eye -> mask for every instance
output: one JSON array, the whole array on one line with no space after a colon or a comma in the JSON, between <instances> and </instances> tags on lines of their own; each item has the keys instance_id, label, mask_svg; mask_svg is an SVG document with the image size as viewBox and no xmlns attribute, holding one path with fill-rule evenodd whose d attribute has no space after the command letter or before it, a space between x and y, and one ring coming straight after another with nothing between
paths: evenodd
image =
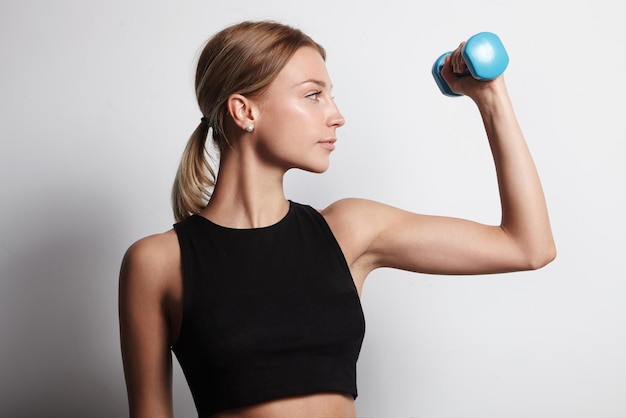
<instances>
[{"instance_id":1,"label":"eye","mask_svg":"<svg viewBox=\"0 0 626 418\"><path fill-rule=\"evenodd\" d=\"M306 96L308 98L312 100L318 100L318 97L321 93L321 91L317 91L312 93L311 93Z\"/></svg>"}]
</instances>

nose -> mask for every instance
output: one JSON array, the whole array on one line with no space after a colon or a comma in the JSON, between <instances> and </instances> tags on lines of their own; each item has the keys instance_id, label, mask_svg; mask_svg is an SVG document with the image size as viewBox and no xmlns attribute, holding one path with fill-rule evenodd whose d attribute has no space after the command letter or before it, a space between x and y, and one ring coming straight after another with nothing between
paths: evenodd
<instances>
[{"instance_id":1,"label":"nose","mask_svg":"<svg viewBox=\"0 0 626 418\"><path fill-rule=\"evenodd\" d=\"M329 126L332 126L336 128L343 126L345 124L345 120L343 116L339 110L337 105L336 104L333 99L331 103L331 107L330 112L328 119Z\"/></svg>"}]
</instances>

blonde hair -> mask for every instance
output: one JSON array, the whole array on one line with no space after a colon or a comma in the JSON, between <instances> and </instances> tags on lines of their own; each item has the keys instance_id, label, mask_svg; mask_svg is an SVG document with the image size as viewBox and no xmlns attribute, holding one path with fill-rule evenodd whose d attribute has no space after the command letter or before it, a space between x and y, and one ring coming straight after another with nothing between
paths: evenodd
<instances>
[{"instance_id":1,"label":"blonde hair","mask_svg":"<svg viewBox=\"0 0 626 418\"><path fill-rule=\"evenodd\" d=\"M249 97L258 97L264 92L293 55L300 47L309 46L316 48L325 60L325 49L299 30L283 24L269 21L260 22L244 22L225 28L208 40L198 60L195 83L197 101L203 117L199 125L192 134L184 150L172 189L172 205L176 221L180 221L198 212L205 207L211 196L216 179L215 171L207 158L206 140L211 128L213 140L219 152L223 152L230 146L225 127L226 106L228 98L233 94L240 94Z\"/></svg>"}]
</instances>

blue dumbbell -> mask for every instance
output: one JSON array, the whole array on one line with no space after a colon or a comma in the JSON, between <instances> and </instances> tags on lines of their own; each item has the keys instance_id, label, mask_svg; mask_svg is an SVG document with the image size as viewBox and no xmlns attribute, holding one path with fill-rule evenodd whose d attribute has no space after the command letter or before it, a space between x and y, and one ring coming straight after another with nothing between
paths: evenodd
<instances>
[{"instance_id":1,"label":"blue dumbbell","mask_svg":"<svg viewBox=\"0 0 626 418\"><path fill-rule=\"evenodd\" d=\"M465 44L462 51L462 56L469 70L458 76L463 76L470 75L476 79L481 80L490 80L495 78L502 74L508 66L509 58L507 53L499 37L493 33L487 32L481 32L469 38ZM445 62L445 58L450 52L441 55L435 62L432 68L432 74L439 88L444 95L454 97L461 95L453 92L441 75L441 70Z\"/></svg>"}]
</instances>

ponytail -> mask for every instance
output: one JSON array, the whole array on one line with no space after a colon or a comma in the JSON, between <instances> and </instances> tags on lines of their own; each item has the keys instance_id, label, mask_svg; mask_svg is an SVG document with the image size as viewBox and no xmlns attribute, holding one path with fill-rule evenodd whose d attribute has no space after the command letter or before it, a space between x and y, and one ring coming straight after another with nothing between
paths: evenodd
<instances>
[{"instance_id":1,"label":"ponytail","mask_svg":"<svg viewBox=\"0 0 626 418\"><path fill-rule=\"evenodd\" d=\"M208 124L204 119L192 134L183 152L172 189L172 203L175 220L179 222L193 214L197 213L206 206L211 195L216 179L215 172L207 158L206 142L209 129Z\"/></svg>"}]
</instances>

